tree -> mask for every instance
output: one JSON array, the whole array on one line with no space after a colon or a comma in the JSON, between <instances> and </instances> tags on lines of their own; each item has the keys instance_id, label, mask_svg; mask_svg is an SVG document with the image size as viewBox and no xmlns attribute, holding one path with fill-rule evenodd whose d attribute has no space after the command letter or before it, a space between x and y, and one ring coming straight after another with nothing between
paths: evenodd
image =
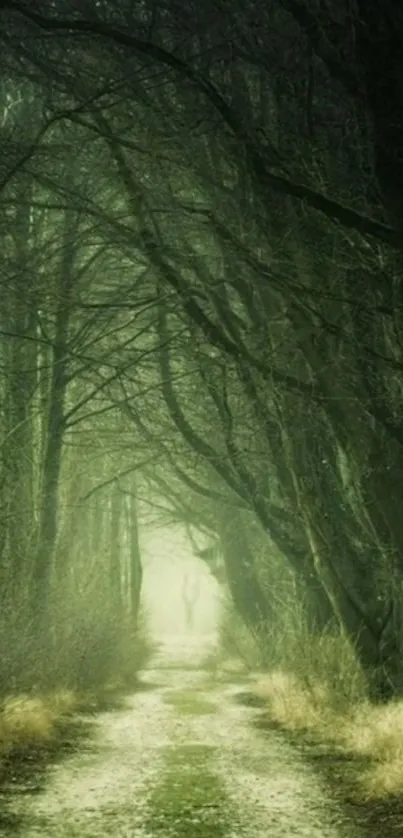
<instances>
[{"instance_id":1,"label":"tree","mask_svg":"<svg viewBox=\"0 0 403 838\"><path fill-rule=\"evenodd\" d=\"M44 68L54 87L48 100L73 137L101 147L109 166L101 188L88 193L78 178L73 190L44 174L53 200L62 195L102 229L103 241L114 242L125 259L142 266L147 293L160 300L156 324L147 323L149 367L134 383L127 374L126 355L107 395L148 434L150 419L133 408L136 384L153 388L147 409L165 406L170 420L211 477L228 487L232 499L253 512L264 531L314 597L323 620L329 608L355 646L377 696L401 691L401 541L400 490L402 469L400 304L401 214L401 15L392 22L390 6L331 4L321 10L302 0L263 4L219 4L219 20L208 6L181 9L171 0L156 11L146 6L129 18L123 3L111 11L103 4L87 5L86 17L72 5L35 11L11 0L0 7L10 34L12 67L22 51L15 27L37 36L24 50L24 62L45 91ZM249 561L253 608L259 601L257 571ZM386 93L374 69L383 63L391 80ZM46 32L47 56L45 63L38 47L40 32ZM157 70L165 86L163 95L151 79ZM91 152L82 161L89 173L94 166ZM194 401L191 416L182 407L188 397ZM68 48L61 48L58 33L66 32ZM201 424L194 405L206 412ZM180 466L185 483L193 478ZM211 427L218 436L212 445Z\"/></svg>"}]
</instances>

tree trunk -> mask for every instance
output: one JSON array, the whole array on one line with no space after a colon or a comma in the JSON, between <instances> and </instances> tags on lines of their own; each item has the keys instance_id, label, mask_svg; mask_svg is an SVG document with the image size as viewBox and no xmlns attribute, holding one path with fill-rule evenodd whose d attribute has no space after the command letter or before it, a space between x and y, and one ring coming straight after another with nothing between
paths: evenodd
<instances>
[{"instance_id":1,"label":"tree trunk","mask_svg":"<svg viewBox=\"0 0 403 838\"><path fill-rule=\"evenodd\" d=\"M228 584L236 609L250 630L255 633L263 628L265 623L272 617L272 611L258 580L253 556L251 552L243 524L240 518L239 512L227 507L221 506L217 512L217 529L226 571Z\"/></svg>"},{"instance_id":2,"label":"tree trunk","mask_svg":"<svg viewBox=\"0 0 403 838\"><path fill-rule=\"evenodd\" d=\"M137 500L135 494L135 484L132 477L131 482L132 489L127 497L126 512L126 524L129 537L128 566L127 578L128 586L128 593L129 613L131 626L136 630L138 626L142 579L142 569L139 539L138 519Z\"/></svg>"},{"instance_id":3,"label":"tree trunk","mask_svg":"<svg viewBox=\"0 0 403 838\"><path fill-rule=\"evenodd\" d=\"M109 607L114 619L120 620L124 611L122 607L122 564L121 533L122 497L116 490L112 495L110 509L109 544L109 579L108 602Z\"/></svg>"},{"instance_id":4,"label":"tree trunk","mask_svg":"<svg viewBox=\"0 0 403 838\"><path fill-rule=\"evenodd\" d=\"M369 615L364 612L357 600L347 589L332 563L328 546L318 530L309 520L307 513L305 519L313 557L318 576L327 591L341 626L345 631L355 649L358 659L367 678L369 696L376 701L384 701L403 693L403 680L401 670L401 660L393 643L389 642L387 649L382 640L386 626L381 629Z\"/></svg>"},{"instance_id":5,"label":"tree trunk","mask_svg":"<svg viewBox=\"0 0 403 838\"><path fill-rule=\"evenodd\" d=\"M382 4L375 0L357 0L360 22L356 29L356 48L363 72L374 135L375 169L379 185L382 192L386 208L393 223L402 227L403 209L403 11L400 5L390 0L383 0Z\"/></svg>"},{"instance_id":6,"label":"tree trunk","mask_svg":"<svg viewBox=\"0 0 403 838\"><path fill-rule=\"evenodd\" d=\"M64 408L68 379L67 373L68 355L68 338L71 310L71 303L74 284L74 260L75 254L74 241L75 225L66 213L62 258L58 286L58 306L55 319L55 329L52 353L52 370L47 418L46 435L40 501L39 531L33 565L31 582L30 601L33 618L40 632L46 623L50 592L53 558L58 526L58 500L64 430Z\"/></svg>"},{"instance_id":7,"label":"tree trunk","mask_svg":"<svg viewBox=\"0 0 403 838\"><path fill-rule=\"evenodd\" d=\"M5 512L4 543L6 565L3 569L2 587L9 589L16 609L22 605L21 593L24 599L27 577L29 552L34 531L34 470L33 401L36 385L36 372L38 348L36 341L36 304L35 279L29 265L32 239L29 199L25 186L25 202L16 208L12 238L12 251L15 267L15 275L9 284L5 285L2 309L1 325L10 335L5 343L3 360L5 372L4 401L4 444L2 453L4 466L4 477L3 492Z\"/></svg>"}]
</instances>

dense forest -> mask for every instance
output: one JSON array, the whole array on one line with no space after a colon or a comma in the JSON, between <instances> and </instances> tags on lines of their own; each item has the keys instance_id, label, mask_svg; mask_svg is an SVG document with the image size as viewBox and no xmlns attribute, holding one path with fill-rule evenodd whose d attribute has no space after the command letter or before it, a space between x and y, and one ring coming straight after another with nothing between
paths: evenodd
<instances>
[{"instance_id":1,"label":"dense forest","mask_svg":"<svg viewBox=\"0 0 403 838\"><path fill-rule=\"evenodd\" d=\"M44 681L80 683L99 678L100 669L127 663L126 639L137 637L141 579L137 503L145 498L153 515L184 525L211 545L201 556L212 564L219 553L235 609L250 630L273 633L290 598L302 603L310 633L341 633L351 642L373 698L383 700L403 693L403 612L403 295L403 9L389 0L246 0L182 3L177 0L39 0L35 3L0 0L0 224L2 240L0 283L0 468L1 682L27 686Z\"/></svg>"}]
</instances>

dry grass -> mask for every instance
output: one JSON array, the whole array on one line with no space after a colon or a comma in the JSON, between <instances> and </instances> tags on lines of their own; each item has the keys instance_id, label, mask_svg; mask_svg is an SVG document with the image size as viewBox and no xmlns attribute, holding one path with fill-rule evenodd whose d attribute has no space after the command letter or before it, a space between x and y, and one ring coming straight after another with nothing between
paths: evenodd
<instances>
[{"instance_id":1,"label":"dry grass","mask_svg":"<svg viewBox=\"0 0 403 838\"><path fill-rule=\"evenodd\" d=\"M391 796L403 796L403 701L396 701L378 707L364 700L338 710L331 690L324 682L308 687L295 676L276 671L259 677L254 690L259 696L267 700L267 716L288 731L310 732L319 742L335 747L353 759L365 760L367 768L360 770L357 776L359 797L365 800L381 800Z\"/></svg>"},{"instance_id":2,"label":"dry grass","mask_svg":"<svg viewBox=\"0 0 403 838\"><path fill-rule=\"evenodd\" d=\"M353 647L343 631L332 626L320 633L311 633L305 619L303 604L291 601L288 610L279 614L274 633L260 641L266 643L263 658L267 663L264 674L255 664L257 653L250 654L249 662L255 681L252 691L267 702L267 711L262 711L269 721L302 738L306 744L311 743L317 757L322 754L326 763L334 758L349 795L360 803L364 801L388 805L392 798L403 800L403 700L390 702L385 705L374 705L367 700L367 683ZM239 647L239 629L236 624L233 628L236 641L234 648ZM224 629L227 625L229 617L224 613ZM224 647L224 660L229 651Z\"/></svg>"},{"instance_id":3,"label":"dry grass","mask_svg":"<svg viewBox=\"0 0 403 838\"><path fill-rule=\"evenodd\" d=\"M80 702L80 698L78 694L71 690L65 689L60 689L47 696L45 700L53 711L59 718L71 715L75 710L79 709Z\"/></svg>"},{"instance_id":4,"label":"dry grass","mask_svg":"<svg viewBox=\"0 0 403 838\"><path fill-rule=\"evenodd\" d=\"M328 689L324 683L319 683L309 688L299 681L296 676L276 670L270 674L262 676L258 679L257 686L254 691L261 697L267 699L269 716L280 725L292 731L308 731L330 737L336 721L340 725L340 715L332 707Z\"/></svg>"},{"instance_id":5,"label":"dry grass","mask_svg":"<svg viewBox=\"0 0 403 838\"><path fill-rule=\"evenodd\" d=\"M13 751L28 748L38 748L47 746L54 738L61 724L76 708L79 699L72 692L65 690L59 690L47 696L19 695L6 698L2 703L0 711L0 757Z\"/></svg>"},{"instance_id":6,"label":"dry grass","mask_svg":"<svg viewBox=\"0 0 403 838\"><path fill-rule=\"evenodd\" d=\"M342 732L346 745L354 755L366 757L369 761L369 766L360 779L364 799L380 799L393 795L403 795L403 701L394 701L384 706L374 706L368 703L364 703L353 710L350 719L346 721Z\"/></svg>"}]
</instances>

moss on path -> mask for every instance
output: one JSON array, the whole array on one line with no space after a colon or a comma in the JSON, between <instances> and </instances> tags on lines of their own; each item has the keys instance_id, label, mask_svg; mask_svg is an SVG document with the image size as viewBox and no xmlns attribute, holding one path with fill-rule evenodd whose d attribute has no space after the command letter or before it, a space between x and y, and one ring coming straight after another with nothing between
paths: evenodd
<instances>
[{"instance_id":1,"label":"moss on path","mask_svg":"<svg viewBox=\"0 0 403 838\"><path fill-rule=\"evenodd\" d=\"M160 781L151 794L148 804L149 812L145 822L146 830L155 835L163 835L169 838L221 838L228 834L230 827L229 807L225 792L219 779L212 769L211 764L215 749L201 744L177 744L167 749L165 755L165 770Z\"/></svg>"},{"instance_id":2,"label":"moss on path","mask_svg":"<svg viewBox=\"0 0 403 838\"><path fill-rule=\"evenodd\" d=\"M164 701L169 704L180 713L194 715L201 715L214 713L216 710L216 705L197 692L188 690L184 691L173 690L164 692Z\"/></svg>"},{"instance_id":3,"label":"moss on path","mask_svg":"<svg viewBox=\"0 0 403 838\"><path fill-rule=\"evenodd\" d=\"M166 748L164 755L164 768L159 782L152 792L148 802L148 813L145 824L146 830L153 835L163 835L169 838L224 838L228 833L230 825L229 805L224 788L213 768L215 750L213 746L196 743L184 743L179 741ZM175 690L164 691L164 702L172 707L177 713L187 715L208 715L216 712L216 705L197 690Z\"/></svg>"}]
</instances>

